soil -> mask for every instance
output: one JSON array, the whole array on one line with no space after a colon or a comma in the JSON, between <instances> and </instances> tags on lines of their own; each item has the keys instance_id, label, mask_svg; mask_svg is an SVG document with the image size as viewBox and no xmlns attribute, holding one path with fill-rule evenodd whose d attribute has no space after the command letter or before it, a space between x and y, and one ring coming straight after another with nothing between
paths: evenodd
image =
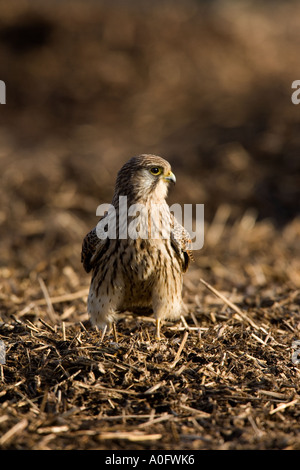
<instances>
[{"instance_id":1,"label":"soil","mask_svg":"<svg viewBox=\"0 0 300 470\"><path fill-rule=\"evenodd\" d=\"M291 101L291 82L299 78L298 21L300 10L294 2L274 2L272 9L255 2L195 2L109 2L36 3L0 1L0 50L3 66L0 79L6 82L7 104L0 107L0 237L0 449L200 450L205 449L300 449L300 378L299 359L300 319L299 110ZM155 339L155 325L152 317L135 317L129 312L121 316L115 327L104 335L90 324L86 308L90 276L84 272L80 260L82 238L97 223L96 206L111 200L116 173L125 160L139 153L157 153L170 161L178 182L169 194L169 203L205 204L205 239L184 279L185 316L175 323L163 322L161 342Z\"/></svg>"}]
</instances>

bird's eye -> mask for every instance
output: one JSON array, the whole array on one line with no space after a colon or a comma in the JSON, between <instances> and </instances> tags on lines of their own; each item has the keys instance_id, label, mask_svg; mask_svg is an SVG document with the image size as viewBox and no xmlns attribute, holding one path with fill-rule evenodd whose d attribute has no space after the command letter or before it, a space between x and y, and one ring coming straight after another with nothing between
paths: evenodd
<instances>
[{"instance_id":1,"label":"bird's eye","mask_svg":"<svg viewBox=\"0 0 300 470\"><path fill-rule=\"evenodd\" d=\"M161 168L157 167L152 167L150 170L151 174L156 175L162 174L160 173L162 172Z\"/></svg>"}]
</instances>

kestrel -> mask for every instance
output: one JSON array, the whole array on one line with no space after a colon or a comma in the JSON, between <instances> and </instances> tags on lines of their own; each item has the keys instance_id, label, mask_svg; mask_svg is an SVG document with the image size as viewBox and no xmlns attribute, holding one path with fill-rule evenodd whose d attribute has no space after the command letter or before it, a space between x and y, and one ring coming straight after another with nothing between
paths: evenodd
<instances>
[{"instance_id":1,"label":"kestrel","mask_svg":"<svg viewBox=\"0 0 300 470\"><path fill-rule=\"evenodd\" d=\"M102 228L106 222L108 227L113 215L115 223L115 233L112 237L106 233L106 237L99 237L99 231L96 227L85 236L82 246L81 260L87 273L92 271L92 276L88 299L88 310L92 323L102 328L111 322L115 321L118 313L129 312L137 314L154 314L156 321L156 337L160 339L160 324L163 319L176 319L180 317L183 308L182 295L183 274L187 269L191 258L189 233L180 225L171 212L166 200L169 183L175 183L176 179L168 162L159 156L143 154L130 159L118 172L114 193L111 205L113 211L106 212L101 220ZM130 211L121 214L121 197L126 197L127 208L139 208L138 217ZM136 230L130 235L131 224ZM151 235L154 226L155 238ZM127 232L124 237L124 226ZM152 210L159 207L159 211Z\"/></svg>"}]
</instances>

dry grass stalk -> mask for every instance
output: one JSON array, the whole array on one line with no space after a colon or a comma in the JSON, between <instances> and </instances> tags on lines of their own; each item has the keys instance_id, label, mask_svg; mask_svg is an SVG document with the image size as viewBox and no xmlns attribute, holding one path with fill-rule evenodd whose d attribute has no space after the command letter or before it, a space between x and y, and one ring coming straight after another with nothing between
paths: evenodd
<instances>
[{"instance_id":1,"label":"dry grass stalk","mask_svg":"<svg viewBox=\"0 0 300 470\"><path fill-rule=\"evenodd\" d=\"M115 342L118 343L118 337L116 327L116 325L114 321L112 324L114 339Z\"/></svg>"},{"instance_id":2,"label":"dry grass stalk","mask_svg":"<svg viewBox=\"0 0 300 470\"><path fill-rule=\"evenodd\" d=\"M63 295L50 297L48 293L47 294L47 298L41 299L40 299L33 302L37 305L48 305L48 301L52 304L68 302L87 297L88 296L89 288L86 288L82 289L77 292L66 294Z\"/></svg>"},{"instance_id":3,"label":"dry grass stalk","mask_svg":"<svg viewBox=\"0 0 300 470\"><path fill-rule=\"evenodd\" d=\"M259 394L263 394L267 396L272 397L276 399L287 399L287 398L284 394L272 391L266 390L259 390Z\"/></svg>"},{"instance_id":4,"label":"dry grass stalk","mask_svg":"<svg viewBox=\"0 0 300 470\"><path fill-rule=\"evenodd\" d=\"M28 424L28 420L24 418L25 419L23 419L17 423L4 434L0 437L0 445L4 445L8 443L15 435L20 434L26 428Z\"/></svg>"},{"instance_id":5,"label":"dry grass stalk","mask_svg":"<svg viewBox=\"0 0 300 470\"><path fill-rule=\"evenodd\" d=\"M193 414L193 415L197 415L198 417L205 418L211 418L211 414L209 413L204 412L204 411L193 408L187 405L181 404L180 407L181 408L184 410L189 412Z\"/></svg>"},{"instance_id":6,"label":"dry grass stalk","mask_svg":"<svg viewBox=\"0 0 300 470\"><path fill-rule=\"evenodd\" d=\"M205 285L208 289L221 299L231 308L243 319L249 323L253 328L258 329L260 329L259 328L252 319L250 319L246 313L245 313L238 307L228 299L216 289L208 283L202 279L200 277L200 282Z\"/></svg>"},{"instance_id":7,"label":"dry grass stalk","mask_svg":"<svg viewBox=\"0 0 300 470\"><path fill-rule=\"evenodd\" d=\"M66 332L65 327L65 323L63 320L62 325L63 340L64 341L66 341Z\"/></svg>"},{"instance_id":8,"label":"dry grass stalk","mask_svg":"<svg viewBox=\"0 0 300 470\"><path fill-rule=\"evenodd\" d=\"M189 333L188 331L185 331L179 348L173 361L170 365L170 368L174 368L179 360L180 358L180 356L186 343Z\"/></svg>"},{"instance_id":9,"label":"dry grass stalk","mask_svg":"<svg viewBox=\"0 0 300 470\"><path fill-rule=\"evenodd\" d=\"M156 384L148 389L144 392L145 395L150 394L157 390L163 385L166 383L163 381L161 382Z\"/></svg>"},{"instance_id":10,"label":"dry grass stalk","mask_svg":"<svg viewBox=\"0 0 300 470\"><path fill-rule=\"evenodd\" d=\"M43 279L39 276L38 278L40 285L41 288L48 308L48 312L49 318L51 321L51 322L55 324L57 320L57 317L54 310L51 299L49 295L48 290L45 283Z\"/></svg>"},{"instance_id":11,"label":"dry grass stalk","mask_svg":"<svg viewBox=\"0 0 300 470\"><path fill-rule=\"evenodd\" d=\"M160 440L163 436L160 434L145 434L137 432L121 432L115 431L117 432L103 432L98 434L98 439L101 440L115 440L113 439L122 440L127 440L133 442L154 441Z\"/></svg>"},{"instance_id":12,"label":"dry grass stalk","mask_svg":"<svg viewBox=\"0 0 300 470\"><path fill-rule=\"evenodd\" d=\"M138 425L138 428L143 428L160 423L165 421L169 421L173 419L174 417L173 415L166 413L163 414L163 415L156 417L157 418L152 417L147 421Z\"/></svg>"},{"instance_id":13,"label":"dry grass stalk","mask_svg":"<svg viewBox=\"0 0 300 470\"><path fill-rule=\"evenodd\" d=\"M270 411L270 415L272 415L278 412L283 411L287 408L295 405L299 403L299 398L297 398L287 403L282 403L279 405L274 409Z\"/></svg>"}]
</instances>

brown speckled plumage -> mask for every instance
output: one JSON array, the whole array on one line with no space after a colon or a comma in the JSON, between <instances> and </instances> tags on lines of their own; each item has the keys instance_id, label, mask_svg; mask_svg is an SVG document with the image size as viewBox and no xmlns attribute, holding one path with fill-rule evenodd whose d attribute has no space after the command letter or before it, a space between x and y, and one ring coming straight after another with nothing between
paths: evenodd
<instances>
[{"instance_id":1,"label":"brown speckled plumage","mask_svg":"<svg viewBox=\"0 0 300 470\"><path fill-rule=\"evenodd\" d=\"M170 220L171 228L170 236L165 240L161 235L155 239L130 238L119 239L119 226L117 225L117 239L108 238L103 240L98 238L96 228L89 232L84 239L82 247L82 263L87 272L93 271L88 301L88 310L93 323L103 327L109 322L114 321L117 313L127 311L139 314L146 314L153 313L157 321L157 335L159 336L159 321L165 318L176 319L182 314L182 275L187 269L191 255L188 249L189 243L189 235L169 211L169 207L165 201L167 194L169 181L176 181L168 162L160 157L152 155L141 155L130 160L121 168L118 174L112 203L118 217L119 211L119 196L127 196L128 207L133 204L143 204L146 208L150 208L151 204L161 204L164 220ZM154 167L159 169L161 174L155 175L151 173ZM128 215L127 222L131 222L134 218ZM145 219L145 224L148 225L149 219ZM104 217L108 217L107 212Z\"/></svg>"}]
</instances>

